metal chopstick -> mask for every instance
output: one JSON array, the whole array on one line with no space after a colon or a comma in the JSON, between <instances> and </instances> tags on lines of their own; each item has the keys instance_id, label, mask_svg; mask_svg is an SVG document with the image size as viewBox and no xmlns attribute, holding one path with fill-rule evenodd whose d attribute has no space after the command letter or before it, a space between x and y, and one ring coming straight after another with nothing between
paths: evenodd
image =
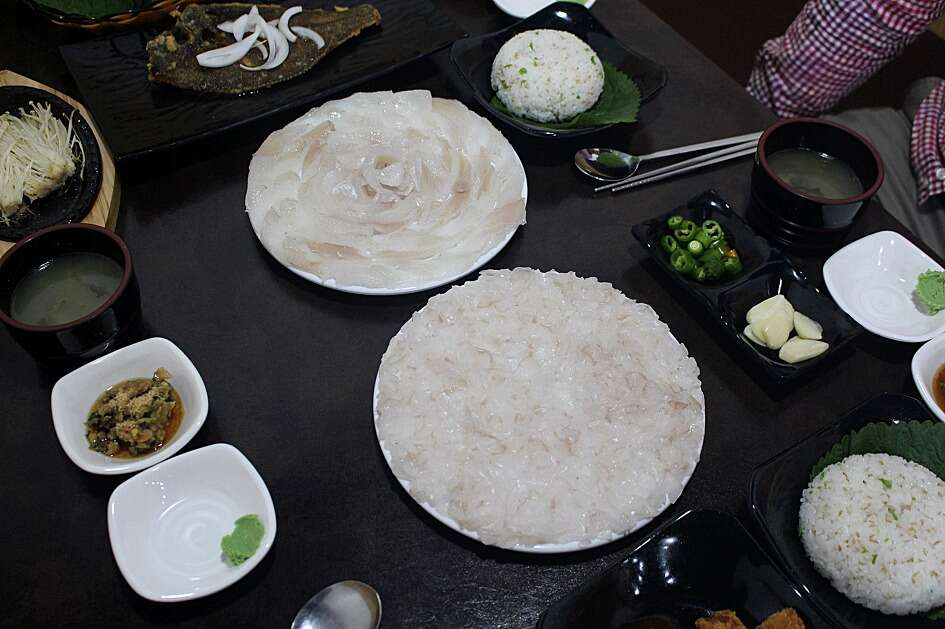
<instances>
[{"instance_id":1,"label":"metal chopstick","mask_svg":"<svg viewBox=\"0 0 945 629\"><path fill-rule=\"evenodd\" d=\"M650 183L673 177L678 175L712 165L751 155L756 151L756 147L750 147L737 152L721 156L686 167L660 174L648 176L611 188L611 192L618 192L624 190L641 186Z\"/></svg>"},{"instance_id":2,"label":"metal chopstick","mask_svg":"<svg viewBox=\"0 0 945 629\"><path fill-rule=\"evenodd\" d=\"M762 131L747 134L693 144L675 148L661 150L645 155L639 155L641 161L655 160L682 154L715 148L725 147L743 143L754 140L755 141L759 140L763 132Z\"/></svg>"},{"instance_id":3,"label":"metal chopstick","mask_svg":"<svg viewBox=\"0 0 945 629\"><path fill-rule=\"evenodd\" d=\"M724 156L750 148L753 149L757 146L757 140L754 140L702 155L641 174L635 175L624 179L599 186L594 189L595 193L600 191L613 189L638 180L676 171L684 168L713 160L716 158Z\"/></svg>"}]
</instances>

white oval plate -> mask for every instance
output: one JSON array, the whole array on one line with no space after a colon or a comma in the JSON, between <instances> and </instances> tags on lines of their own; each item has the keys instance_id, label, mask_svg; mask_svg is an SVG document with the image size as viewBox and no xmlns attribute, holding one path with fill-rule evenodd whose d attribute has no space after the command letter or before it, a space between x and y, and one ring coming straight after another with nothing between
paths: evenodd
<instances>
[{"instance_id":1,"label":"white oval plate","mask_svg":"<svg viewBox=\"0 0 945 629\"><path fill-rule=\"evenodd\" d=\"M529 17L557 0L493 0L495 5L505 13L514 17L523 18ZM594 5L596 0L569 0L576 4L580 4L589 9Z\"/></svg>"},{"instance_id":2,"label":"white oval plate","mask_svg":"<svg viewBox=\"0 0 945 629\"><path fill-rule=\"evenodd\" d=\"M261 238L255 224L250 218L250 223L257 238L262 245L273 258L291 272L304 279L321 286L342 292L354 294L382 296L398 295L415 293L436 288L453 282L477 270L492 260L508 243L521 225L516 225L505 237L501 242L478 258L470 268L458 274L444 278L426 281L413 286L397 288L371 288L355 285L346 285L337 283L334 279L324 279L317 275L294 267L284 263L276 257ZM523 176L523 184L522 197L527 209L528 187L527 177L521 159L513 149L519 168Z\"/></svg>"},{"instance_id":3,"label":"white oval plate","mask_svg":"<svg viewBox=\"0 0 945 629\"><path fill-rule=\"evenodd\" d=\"M587 543L576 541L564 543L550 543L534 545L524 545L504 546L489 544L497 547L520 552L536 554L548 554L574 552L596 548L627 536L644 527L661 514L671 505L673 501L666 501L654 517L639 521L635 527L620 534L612 531ZM410 481L400 478L393 469L391 455L379 433L377 422L378 418L377 406L379 395L379 369L375 381L373 397L373 414L376 438L386 461L393 475L412 499L437 520L456 532L477 541L482 541L477 532L463 528L452 518L442 514L428 503L419 501L410 491ZM691 473L684 478L680 492L680 497L698 465L704 441L704 431L703 438L699 445L699 452ZM705 420L705 404L703 398L703 423Z\"/></svg>"},{"instance_id":4,"label":"white oval plate","mask_svg":"<svg viewBox=\"0 0 945 629\"><path fill-rule=\"evenodd\" d=\"M917 303L914 294L918 274L928 270L943 271L942 267L907 239L894 231L882 231L867 236L847 245L835 253L823 265L823 275L828 291L839 307L864 328L877 335L897 341L917 343L926 341L945 332L945 311L930 316Z\"/></svg>"}]
</instances>

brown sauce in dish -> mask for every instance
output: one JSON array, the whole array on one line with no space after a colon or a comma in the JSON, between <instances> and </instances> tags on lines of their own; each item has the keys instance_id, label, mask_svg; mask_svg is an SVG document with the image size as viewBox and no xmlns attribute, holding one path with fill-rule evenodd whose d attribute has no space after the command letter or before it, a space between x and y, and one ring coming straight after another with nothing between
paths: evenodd
<instances>
[{"instance_id":1,"label":"brown sauce in dish","mask_svg":"<svg viewBox=\"0 0 945 629\"><path fill-rule=\"evenodd\" d=\"M932 384L932 391L934 399L939 408L945 411L945 363L936 372Z\"/></svg>"}]
</instances>

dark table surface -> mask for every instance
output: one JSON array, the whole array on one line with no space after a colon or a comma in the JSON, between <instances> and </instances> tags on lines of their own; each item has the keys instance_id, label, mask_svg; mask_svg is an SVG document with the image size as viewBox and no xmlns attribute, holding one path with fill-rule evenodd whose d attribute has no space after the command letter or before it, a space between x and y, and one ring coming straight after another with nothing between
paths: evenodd
<instances>
[{"instance_id":1,"label":"dark table surface","mask_svg":"<svg viewBox=\"0 0 945 629\"><path fill-rule=\"evenodd\" d=\"M39 368L5 333L0 333L2 432L0 451L3 558L0 625L18 626L140 627L164 625L286 627L308 596L334 581L357 578L375 585L384 600L384 627L530 627L550 602L623 556L656 525L687 509L712 507L737 515L750 526L745 501L747 478L753 467L882 390L914 393L908 365L916 346L887 341L865 333L855 342L853 353L813 381L779 392L749 375L739 354L693 304L678 299L630 235L630 227L714 186L741 211L748 196L750 164L745 160L620 195L595 197L569 163L581 143L537 140L500 126L522 157L530 184L528 223L489 267L555 269L598 278L651 305L700 364L707 405L707 427L701 462L680 499L650 526L604 548L560 556L533 556L489 548L451 532L419 509L392 477L375 441L371 411L372 388L379 360L393 334L433 293L391 298L364 298L318 288L285 270L258 245L244 212L245 181L251 155L268 133L302 113L297 111L222 137L121 167L122 203L117 229L130 245L140 281L147 334L171 339L191 357L207 384L211 409L206 424L187 449L226 441L244 452L266 480L276 507L279 527L274 549L248 577L223 592L195 602L161 605L139 598L124 581L112 557L107 535L106 502L123 478L93 476L76 468L61 450L52 427L48 395L57 375ZM640 124L618 127L588 141L641 152L757 130L773 120L744 90L637 2L601 2L592 11L620 40L669 68L669 83L656 100L644 107ZM54 46L82 38L39 22L25 7L2 1L0 65L78 95ZM367 90L422 88L475 105L443 52L362 87ZM472 34L511 24L488 0L442 0L439 6ZM906 230L876 207L860 218L850 238L883 229ZM803 259L800 265L819 281L820 260Z\"/></svg>"}]
</instances>

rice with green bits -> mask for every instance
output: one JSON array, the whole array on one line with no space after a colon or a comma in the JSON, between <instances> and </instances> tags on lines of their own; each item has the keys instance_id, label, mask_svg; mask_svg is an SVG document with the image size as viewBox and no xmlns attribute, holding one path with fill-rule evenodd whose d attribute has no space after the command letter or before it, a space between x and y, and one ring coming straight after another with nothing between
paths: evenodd
<instances>
[{"instance_id":1,"label":"rice with green bits","mask_svg":"<svg viewBox=\"0 0 945 629\"><path fill-rule=\"evenodd\" d=\"M493 63L491 75L491 84L498 98L514 114L541 122L559 122L569 120L592 107L599 98L604 86L604 71L600 60L595 52L578 37L568 32L544 29L523 32L513 37L502 46Z\"/></svg>"},{"instance_id":2,"label":"rice with green bits","mask_svg":"<svg viewBox=\"0 0 945 629\"><path fill-rule=\"evenodd\" d=\"M897 456L885 454L851 455L824 469L803 492L799 516L801 538L807 554L820 572L840 591L856 603L887 614L903 615L926 611L945 605L945 482L926 468Z\"/></svg>"}]
</instances>

